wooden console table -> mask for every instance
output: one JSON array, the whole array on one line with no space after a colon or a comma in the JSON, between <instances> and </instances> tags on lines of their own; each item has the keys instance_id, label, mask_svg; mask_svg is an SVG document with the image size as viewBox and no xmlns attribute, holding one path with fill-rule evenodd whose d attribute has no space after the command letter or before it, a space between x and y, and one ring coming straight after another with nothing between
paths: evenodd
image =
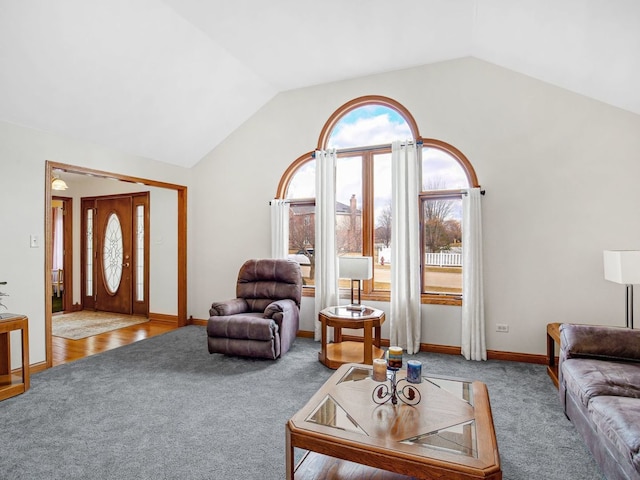
<instances>
[{"instance_id":1,"label":"wooden console table","mask_svg":"<svg viewBox=\"0 0 640 480\"><path fill-rule=\"evenodd\" d=\"M0 315L0 401L28 391L30 385L29 374L29 351L28 328L28 318L23 315L6 313ZM22 375L18 377L12 375L11 362L10 331L20 330L22 343Z\"/></svg>"},{"instance_id":2,"label":"wooden console table","mask_svg":"<svg viewBox=\"0 0 640 480\"><path fill-rule=\"evenodd\" d=\"M560 327L561 323L549 323L547 326L547 357L548 361L547 372L557 389L559 385L559 379L558 366L555 355L555 347L556 343L560 346Z\"/></svg>"},{"instance_id":3,"label":"wooden console table","mask_svg":"<svg viewBox=\"0 0 640 480\"><path fill-rule=\"evenodd\" d=\"M319 319L321 323L321 349L318 360L331 369L336 369L345 363L362 363L370 365L373 363L373 358L381 358L385 352L380 348L381 336L381 326L385 320L385 313L381 310L366 307L361 311L348 310L345 306L336 306L326 308L319 313ZM364 329L363 342L347 341L342 340L342 328ZM328 340L327 327L334 327L334 342L329 344Z\"/></svg>"}]
</instances>

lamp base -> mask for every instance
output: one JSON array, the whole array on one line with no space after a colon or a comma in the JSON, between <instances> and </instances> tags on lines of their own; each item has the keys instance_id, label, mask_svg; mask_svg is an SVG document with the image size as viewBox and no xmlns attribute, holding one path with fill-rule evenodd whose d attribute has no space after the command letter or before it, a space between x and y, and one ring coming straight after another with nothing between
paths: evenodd
<instances>
[{"instance_id":1,"label":"lamp base","mask_svg":"<svg viewBox=\"0 0 640 480\"><path fill-rule=\"evenodd\" d=\"M626 306L625 310L626 318L626 328L634 329L634 324L633 313L634 309L633 304L633 284L626 284Z\"/></svg>"},{"instance_id":2,"label":"lamp base","mask_svg":"<svg viewBox=\"0 0 640 480\"><path fill-rule=\"evenodd\" d=\"M360 312L364 311L366 307L364 305L360 304L349 304L351 305L346 305L346 307L345 308L350 311L356 311Z\"/></svg>"}]
</instances>

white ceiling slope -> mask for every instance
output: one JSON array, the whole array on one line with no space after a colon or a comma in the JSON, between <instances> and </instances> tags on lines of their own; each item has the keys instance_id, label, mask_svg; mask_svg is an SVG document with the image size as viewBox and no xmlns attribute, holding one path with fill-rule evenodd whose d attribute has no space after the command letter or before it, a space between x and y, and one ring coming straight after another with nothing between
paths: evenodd
<instances>
[{"instance_id":1,"label":"white ceiling slope","mask_svg":"<svg viewBox=\"0 0 640 480\"><path fill-rule=\"evenodd\" d=\"M470 55L640 114L640 2L634 0L395 0L127 0L0 0L0 120L85 140L130 153L189 168L196 163L273 96L285 90L410 67Z\"/></svg>"}]
</instances>

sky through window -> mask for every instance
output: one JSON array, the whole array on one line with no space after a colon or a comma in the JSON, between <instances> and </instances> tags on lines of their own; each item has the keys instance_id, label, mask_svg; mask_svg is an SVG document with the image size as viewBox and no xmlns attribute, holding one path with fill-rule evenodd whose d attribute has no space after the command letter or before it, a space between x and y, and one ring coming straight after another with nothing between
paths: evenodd
<instances>
[{"instance_id":1,"label":"sky through window","mask_svg":"<svg viewBox=\"0 0 640 480\"><path fill-rule=\"evenodd\" d=\"M389 144L395 140L408 140L412 139L411 129L403 117L396 111L388 107L379 105L367 105L355 109L342 116L333 129L327 143L327 148L345 148Z\"/></svg>"}]
</instances>

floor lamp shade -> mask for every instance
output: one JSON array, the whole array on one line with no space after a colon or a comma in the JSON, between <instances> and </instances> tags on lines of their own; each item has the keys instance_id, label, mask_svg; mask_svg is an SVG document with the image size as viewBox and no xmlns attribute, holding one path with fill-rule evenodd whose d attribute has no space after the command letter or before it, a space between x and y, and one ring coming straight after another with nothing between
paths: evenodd
<instances>
[{"instance_id":1,"label":"floor lamp shade","mask_svg":"<svg viewBox=\"0 0 640 480\"><path fill-rule=\"evenodd\" d=\"M339 257L339 278L347 278L351 280L351 303L347 308L354 310L362 310L363 308L360 302L360 285L361 280L366 280L372 278L373 274L373 266L372 257L368 256L353 257L347 256ZM358 301L354 303L354 295L353 282L357 280L358 286Z\"/></svg>"},{"instance_id":2,"label":"floor lamp shade","mask_svg":"<svg viewBox=\"0 0 640 480\"><path fill-rule=\"evenodd\" d=\"M630 250L604 250L604 275L606 280L616 283L626 285L626 326L633 329L633 284L640 284L640 251Z\"/></svg>"},{"instance_id":3,"label":"floor lamp shade","mask_svg":"<svg viewBox=\"0 0 640 480\"><path fill-rule=\"evenodd\" d=\"M628 285L631 284L640 284L640 251L630 250L604 250L604 275L606 280L616 283Z\"/></svg>"}]
</instances>

